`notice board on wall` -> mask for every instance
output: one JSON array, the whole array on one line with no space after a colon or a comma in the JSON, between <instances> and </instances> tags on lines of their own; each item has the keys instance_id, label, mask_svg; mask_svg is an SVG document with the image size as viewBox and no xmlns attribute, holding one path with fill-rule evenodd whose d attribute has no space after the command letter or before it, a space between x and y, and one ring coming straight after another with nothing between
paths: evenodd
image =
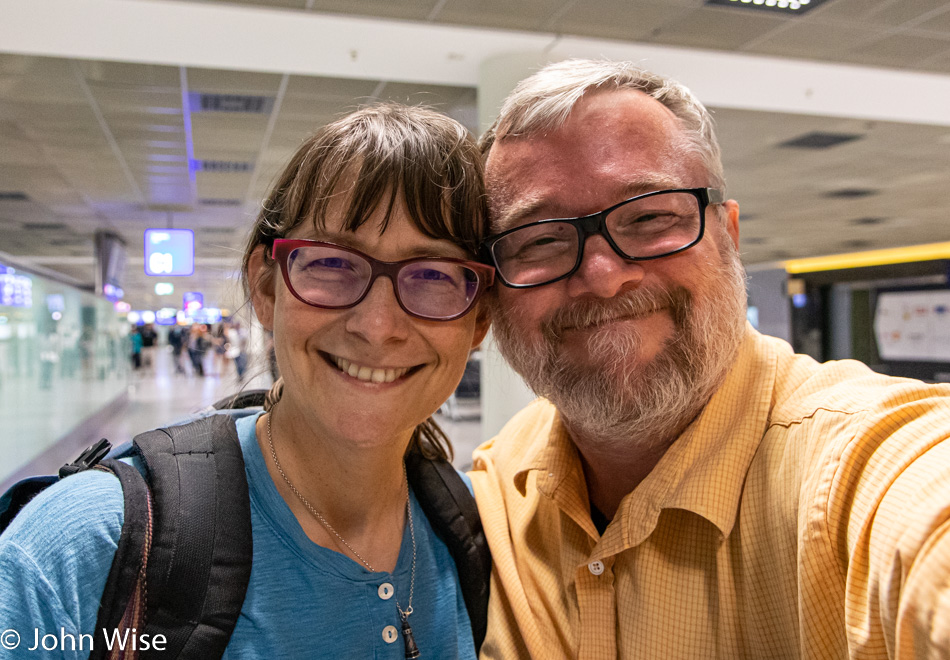
<instances>
[{"instance_id":1,"label":"notice board on wall","mask_svg":"<svg viewBox=\"0 0 950 660\"><path fill-rule=\"evenodd\" d=\"M930 290L880 292L877 297L874 321L874 330L880 356L883 360L899 362L919 362L950 363L950 289L934 289Z\"/></svg>"}]
</instances>

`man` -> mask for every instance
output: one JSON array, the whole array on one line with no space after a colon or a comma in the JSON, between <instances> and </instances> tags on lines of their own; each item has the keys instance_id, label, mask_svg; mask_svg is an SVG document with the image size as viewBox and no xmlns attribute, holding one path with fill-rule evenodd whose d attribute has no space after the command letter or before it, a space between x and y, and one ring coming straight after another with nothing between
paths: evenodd
<instances>
[{"instance_id":1,"label":"man","mask_svg":"<svg viewBox=\"0 0 950 660\"><path fill-rule=\"evenodd\" d=\"M517 415L494 440L476 450L472 480L494 561L488 634L482 658L830 658L947 657L950 653L950 441L950 388L877 375L858 362L819 364L780 341L760 335L745 323L744 274L738 258L739 207L724 196L719 150L707 110L681 85L623 63L573 61L550 66L518 85L483 141L494 235L486 243L502 281L492 298L495 336L503 354L542 398Z\"/></svg>"}]
</instances>

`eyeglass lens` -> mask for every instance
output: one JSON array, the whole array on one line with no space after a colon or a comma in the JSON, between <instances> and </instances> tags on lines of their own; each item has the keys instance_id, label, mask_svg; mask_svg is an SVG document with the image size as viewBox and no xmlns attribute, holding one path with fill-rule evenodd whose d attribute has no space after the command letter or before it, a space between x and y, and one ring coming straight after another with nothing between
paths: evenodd
<instances>
[{"instance_id":1,"label":"eyeglass lens","mask_svg":"<svg viewBox=\"0 0 950 660\"><path fill-rule=\"evenodd\" d=\"M288 273L291 285L298 296L315 305L331 308L347 307L360 300L370 287L373 269L371 263L358 254L328 246L307 246L296 248L289 254ZM413 314L430 319L442 319L459 315L468 309L478 292L478 273L460 263L431 260L406 262L399 270L394 285L397 298L406 310Z\"/></svg>"},{"instance_id":2,"label":"eyeglass lens","mask_svg":"<svg viewBox=\"0 0 950 660\"><path fill-rule=\"evenodd\" d=\"M652 258L672 253L695 242L699 236L702 224L700 201L690 192L669 192L632 200L612 210L606 217L606 231L620 252L627 258ZM492 251L496 264L505 280L515 285L535 284L554 280L570 272L577 264L580 247L580 231L575 222L552 221L528 226L501 237L494 245Z\"/></svg>"}]
</instances>

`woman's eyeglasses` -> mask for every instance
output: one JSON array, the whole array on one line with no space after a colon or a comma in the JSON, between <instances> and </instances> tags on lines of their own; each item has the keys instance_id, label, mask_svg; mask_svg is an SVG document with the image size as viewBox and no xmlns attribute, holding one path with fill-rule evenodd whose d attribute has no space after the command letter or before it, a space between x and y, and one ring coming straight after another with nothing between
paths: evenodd
<instances>
[{"instance_id":1,"label":"woman's eyeglasses","mask_svg":"<svg viewBox=\"0 0 950 660\"><path fill-rule=\"evenodd\" d=\"M388 277L392 282L397 302L407 314L424 320L449 321L462 317L471 310L481 294L493 283L494 270L491 266L461 259L434 257L422 257L393 262L381 261L354 249L320 241L296 239L275 239L271 255L280 265L285 284L297 299L311 306L327 309L342 309L352 307L361 302L379 276Z\"/></svg>"}]
</instances>

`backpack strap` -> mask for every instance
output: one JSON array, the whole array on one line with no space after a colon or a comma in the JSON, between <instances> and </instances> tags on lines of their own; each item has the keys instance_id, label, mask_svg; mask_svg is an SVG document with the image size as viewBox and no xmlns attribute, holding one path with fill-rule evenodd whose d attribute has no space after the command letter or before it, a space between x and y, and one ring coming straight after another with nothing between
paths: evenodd
<instances>
[{"instance_id":1,"label":"backpack strap","mask_svg":"<svg viewBox=\"0 0 950 660\"><path fill-rule=\"evenodd\" d=\"M250 390L245 390L224 398L212 404L211 409L218 410L239 409L251 407L263 407L266 395L269 390L263 389L254 389Z\"/></svg>"},{"instance_id":2,"label":"backpack strap","mask_svg":"<svg viewBox=\"0 0 950 660\"><path fill-rule=\"evenodd\" d=\"M252 550L249 495L243 458L233 420L228 415L214 415L186 424L147 432L136 436L132 443L145 464L154 502L155 526L147 568L147 618L144 632L152 636L162 633L167 641L162 657L220 658L228 643L241 610L250 577Z\"/></svg>"},{"instance_id":3,"label":"backpack strap","mask_svg":"<svg viewBox=\"0 0 950 660\"><path fill-rule=\"evenodd\" d=\"M479 652L486 633L491 560L487 543L474 500L468 488L454 467L444 459L427 459L415 450L406 456L407 476L421 506L435 532L446 545L456 565L464 599L471 621L476 652Z\"/></svg>"},{"instance_id":4,"label":"backpack strap","mask_svg":"<svg viewBox=\"0 0 950 660\"><path fill-rule=\"evenodd\" d=\"M120 639L127 630L143 628L145 610L146 566L151 544L153 515L151 498L145 479L137 469L118 460L106 459L96 468L113 473L119 480L122 486L124 506L124 518L118 545L100 602L94 635L98 639L101 630L111 637L116 630ZM89 654L90 660L100 660L114 656L106 650L107 644L96 644Z\"/></svg>"},{"instance_id":5,"label":"backpack strap","mask_svg":"<svg viewBox=\"0 0 950 660\"><path fill-rule=\"evenodd\" d=\"M63 466L57 475L34 476L23 479L16 483L0 496L0 534L4 531L23 507L37 495L63 477L88 469L96 465L107 453L111 445L106 439L101 439L82 452L76 460Z\"/></svg>"}]
</instances>

